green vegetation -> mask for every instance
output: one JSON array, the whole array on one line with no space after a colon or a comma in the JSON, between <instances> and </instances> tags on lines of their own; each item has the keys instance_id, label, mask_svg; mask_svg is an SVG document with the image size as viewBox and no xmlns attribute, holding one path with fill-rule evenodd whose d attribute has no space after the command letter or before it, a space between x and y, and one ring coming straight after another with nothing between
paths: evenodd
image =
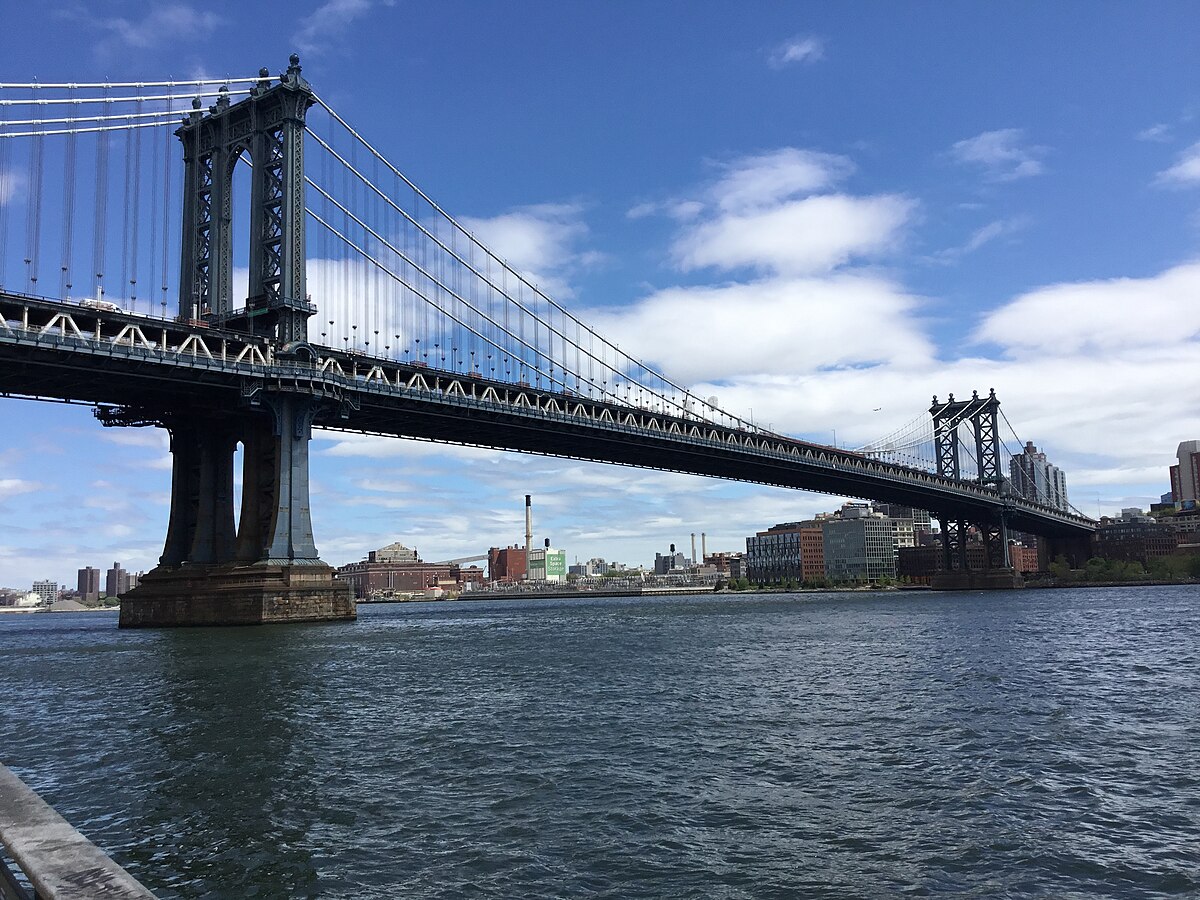
<instances>
[{"instance_id":1,"label":"green vegetation","mask_svg":"<svg viewBox=\"0 0 1200 900\"><path fill-rule=\"evenodd\" d=\"M1186 582L1200 578L1200 554L1174 554L1170 556L1153 558L1146 567L1140 562L1095 558L1089 559L1082 569L1071 569L1063 557L1056 558L1050 565L1050 573L1058 582L1093 583L1135 581Z\"/></svg>"}]
</instances>

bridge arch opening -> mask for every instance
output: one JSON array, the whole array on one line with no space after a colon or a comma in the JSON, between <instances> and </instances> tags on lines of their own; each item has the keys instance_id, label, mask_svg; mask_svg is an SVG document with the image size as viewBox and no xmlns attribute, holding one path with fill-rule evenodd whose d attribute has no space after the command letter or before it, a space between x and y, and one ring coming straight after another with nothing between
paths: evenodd
<instances>
[{"instance_id":1,"label":"bridge arch opening","mask_svg":"<svg viewBox=\"0 0 1200 900\"><path fill-rule=\"evenodd\" d=\"M230 170L228 174L229 194L229 226L231 250L230 258L231 276L230 307L233 312L243 311L248 305L249 287L251 231L253 222L252 207L253 202L252 191L253 171L249 148L235 148L230 159Z\"/></svg>"}]
</instances>

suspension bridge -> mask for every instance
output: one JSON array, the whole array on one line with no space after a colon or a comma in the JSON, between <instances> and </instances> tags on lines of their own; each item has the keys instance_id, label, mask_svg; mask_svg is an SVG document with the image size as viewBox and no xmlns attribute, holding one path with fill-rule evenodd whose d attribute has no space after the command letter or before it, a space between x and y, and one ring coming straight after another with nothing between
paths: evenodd
<instances>
[{"instance_id":1,"label":"suspension bridge","mask_svg":"<svg viewBox=\"0 0 1200 900\"><path fill-rule=\"evenodd\" d=\"M312 427L448 442L695 474L890 502L929 510L939 518L947 571L965 573L968 530L986 541L993 583L1012 583L1007 554L1009 529L1036 534L1068 550L1084 543L1096 524L1056 498L1013 486L1005 474L1014 434L994 394L939 402L899 431L856 452L807 442L760 427L700 396L590 327L491 250L419 188L313 90L294 55L286 71L218 81L0 84L0 394L90 405L107 427L160 427L169 431L173 464L170 518L161 562L121 604L122 626L353 618L354 603L316 551L309 504L308 447ZM240 442L244 465L240 513L235 516L234 457Z\"/></svg>"}]
</instances>

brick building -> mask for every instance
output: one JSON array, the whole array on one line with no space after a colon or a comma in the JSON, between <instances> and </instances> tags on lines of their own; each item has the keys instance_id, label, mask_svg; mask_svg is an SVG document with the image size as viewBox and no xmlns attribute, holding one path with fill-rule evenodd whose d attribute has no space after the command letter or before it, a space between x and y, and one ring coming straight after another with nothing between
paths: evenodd
<instances>
[{"instance_id":1,"label":"brick building","mask_svg":"<svg viewBox=\"0 0 1200 900\"><path fill-rule=\"evenodd\" d=\"M527 574L527 557L525 549L516 545L503 548L490 548L488 552L488 579L492 582L514 583L524 580Z\"/></svg>"},{"instance_id":2,"label":"brick building","mask_svg":"<svg viewBox=\"0 0 1200 900\"><path fill-rule=\"evenodd\" d=\"M1093 538L1094 554L1100 558L1147 564L1154 558L1171 555L1177 548L1178 537L1170 525L1158 523L1146 516L1134 515L1125 515L1116 520L1104 517Z\"/></svg>"},{"instance_id":3,"label":"brick building","mask_svg":"<svg viewBox=\"0 0 1200 900\"><path fill-rule=\"evenodd\" d=\"M369 553L366 559L339 567L336 571L337 578L350 584L356 598L367 598L373 595L421 592L438 588L452 595L484 584L484 571L477 566L464 566L448 563L426 563L420 560L415 551L395 544Z\"/></svg>"}]
</instances>

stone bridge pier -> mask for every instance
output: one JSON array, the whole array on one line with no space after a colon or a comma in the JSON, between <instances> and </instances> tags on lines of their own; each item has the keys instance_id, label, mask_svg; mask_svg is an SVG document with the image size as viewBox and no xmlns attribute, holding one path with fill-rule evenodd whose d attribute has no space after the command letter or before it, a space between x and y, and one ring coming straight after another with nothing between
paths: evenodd
<instances>
[{"instance_id":1,"label":"stone bridge pier","mask_svg":"<svg viewBox=\"0 0 1200 900\"><path fill-rule=\"evenodd\" d=\"M332 568L319 558L313 537L309 501L309 447L312 423L323 402L309 395L280 393L263 398L259 405L228 412L209 410L166 414L159 417L140 416L127 410L104 410L100 415L106 425L157 425L169 430L173 463L170 519L160 564L144 576L138 587L121 598L119 625L125 627L255 624L275 622L355 619L357 613L349 586L334 580ZM234 458L239 441L244 448L241 513L235 530Z\"/></svg>"}]
</instances>

